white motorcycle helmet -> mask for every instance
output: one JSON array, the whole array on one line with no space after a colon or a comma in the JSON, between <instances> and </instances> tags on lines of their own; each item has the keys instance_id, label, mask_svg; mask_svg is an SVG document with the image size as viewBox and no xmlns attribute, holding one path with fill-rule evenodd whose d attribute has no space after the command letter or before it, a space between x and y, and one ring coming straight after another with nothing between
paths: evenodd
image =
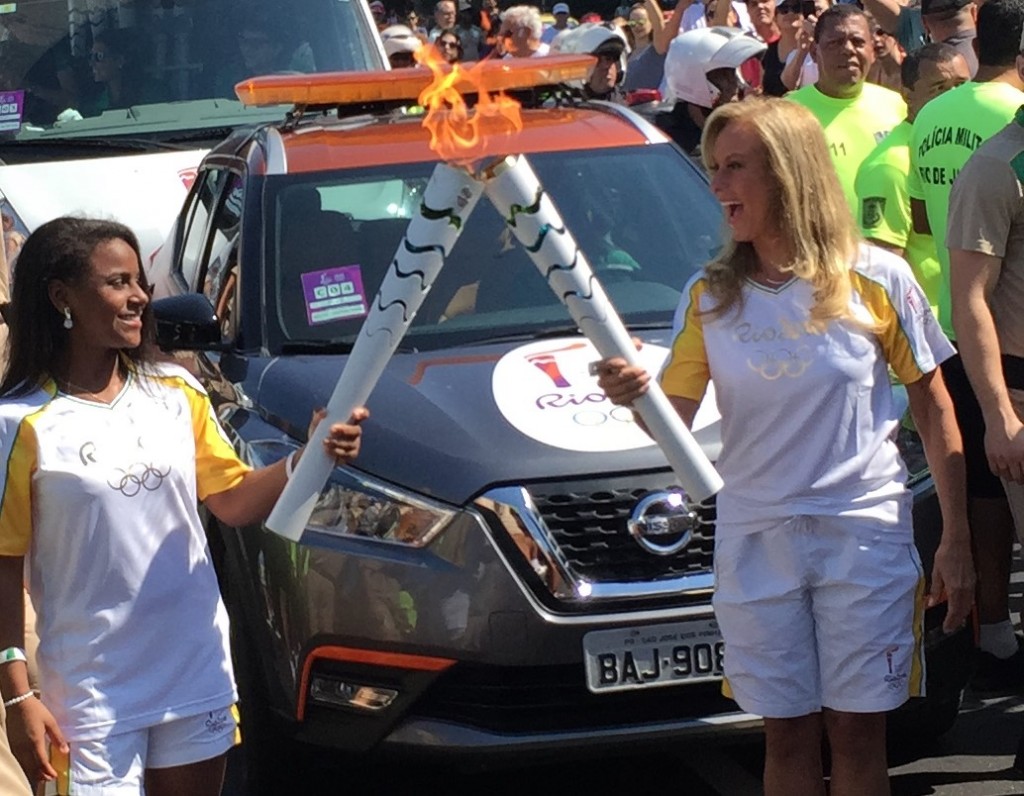
<instances>
[{"instance_id":1,"label":"white motorcycle helmet","mask_svg":"<svg viewBox=\"0 0 1024 796\"><path fill-rule=\"evenodd\" d=\"M422 41L408 26L395 24L384 28L380 33L385 52L388 57L400 53L414 53L422 47Z\"/></svg>"},{"instance_id":2,"label":"white motorcycle helmet","mask_svg":"<svg viewBox=\"0 0 1024 796\"><path fill-rule=\"evenodd\" d=\"M766 44L743 33L738 28L722 27L692 29L681 34L671 42L665 61L665 79L670 93L677 100L683 100L703 108L709 109L714 107L720 92L707 78L707 74L715 69L728 68L737 70L745 62L766 52Z\"/></svg>"},{"instance_id":3,"label":"white motorcycle helmet","mask_svg":"<svg viewBox=\"0 0 1024 796\"><path fill-rule=\"evenodd\" d=\"M575 28L564 30L552 40L550 47L552 53L581 54L595 55L601 49L611 45L621 49L619 60L617 81L621 83L625 75L627 62L630 51L625 35L616 27L610 24L593 22L581 24ZM570 81L579 89L586 81Z\"/></svg>"}]
</instances>

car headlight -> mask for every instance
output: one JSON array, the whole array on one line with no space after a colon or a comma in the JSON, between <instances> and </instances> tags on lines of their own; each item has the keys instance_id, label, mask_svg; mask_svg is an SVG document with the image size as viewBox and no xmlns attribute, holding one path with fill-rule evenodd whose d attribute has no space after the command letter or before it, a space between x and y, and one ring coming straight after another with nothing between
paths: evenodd
<instances>
[{"instance_id":1,"label":"car headlight","mask_svg":"<svg viewBox=\"0 0 1024 796\"><path fill-rule=\"evenodd\" d=\"M341 537L368 538L418 547L424 546L440 533L456 514L456 510L445 504L429 500L349 468L340 467L334 469L314 508L307 526L311 530ZM274 439L249 441L241 444L242 457L256 468L272 464L299 448L289 440Z\"/></svg>"},{"instance_id":2,"label":"car headlight","mask_svg":"<svg viewBox=\"0 0 1024 796\"><path fill-rule=\"evenodd\" d=\"M431 502L349 468L336 468L316 503L307 526L309 529L338 536L365 537L420 547L426 545L452 520L456 512L443 504Z\"/></svg>"}]
</instances>

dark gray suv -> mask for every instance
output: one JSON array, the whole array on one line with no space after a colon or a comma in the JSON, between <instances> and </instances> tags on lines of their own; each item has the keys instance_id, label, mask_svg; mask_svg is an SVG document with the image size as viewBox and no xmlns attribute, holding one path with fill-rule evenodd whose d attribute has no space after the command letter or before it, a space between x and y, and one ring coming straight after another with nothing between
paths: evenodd
<instances>
[{"instance_id":1,"label":"dark gray suv","mask_svg":"<svg viewBox=\"0 0 1024 796\"><path fill-rule=\"evenodd\" d=\"M594 753L631 743L737 733L760 727L720 692L722 644L711 609L714 503L694 504L680 491L660 450L598 390L586 365L597 356L491 206L479 204L368 403L372 413L357 466L334 470L299 544L261 528L209 528L231 618L245 738L261 786L271 793L291 744L360 753L412 752L436 758L489 758L521 752ZM310 412L326 402L436 162L418 117L381 111L354 117L312 114L235 135L207 156L170 240L154 266L162 344L191 350L238 450L254 464L277 460L304 440ZM526 153L631 331L646 340L642 354L654 369L667 353L680 288L718 247L721 212L698 168L656 130L628 111L599 103L523 111L523 130L508 141L510 151ZM970 633L941 637L941 608L929 611L929 696L902 713L914 734L942 733L955 719L966 674ZM941 529L937 503L917 436L907 427L900 440L910 472L919 545L927 570ZM695 435L713 460L719 450L717 415L711 395L698 415Z\"/></svg>"}]
</instances>

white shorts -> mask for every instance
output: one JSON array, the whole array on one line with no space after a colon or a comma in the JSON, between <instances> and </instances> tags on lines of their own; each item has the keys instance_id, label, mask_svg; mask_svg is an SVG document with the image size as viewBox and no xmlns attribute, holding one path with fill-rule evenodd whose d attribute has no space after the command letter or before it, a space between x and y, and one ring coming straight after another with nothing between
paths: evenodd
<instances>
[{"instance_id":1,"label":"white shorts","mask_svg":"<svg viewBox=\"0 0 1024 796\"><path fill-rule=\"evenodd\" d=\"M236 708L229 707L163 723L149 728L110 735L101 739L70 742L70 770L68 796L140 796L143 792L145 769L182 766L207 760L223 754L238 743L237 731L238 725Z\"/></svg>"},{"instance_id":2,"label":"white shorts","mask_svg":"<svg viewBox=\"0 0 1024 796\"><path fill-rule=\"evenodd\" d=\"M735 699L743 710L770 718L791 718L818 712L824 707L843 712L870 713L892 710L912 696L924 695L923 617L925 580L915 545L857 533L858 520L833 517L796 517L766 530L746 535L715 539L716 589L713 604L725 644L725 693Z\"/></svg>"}]
</instances>

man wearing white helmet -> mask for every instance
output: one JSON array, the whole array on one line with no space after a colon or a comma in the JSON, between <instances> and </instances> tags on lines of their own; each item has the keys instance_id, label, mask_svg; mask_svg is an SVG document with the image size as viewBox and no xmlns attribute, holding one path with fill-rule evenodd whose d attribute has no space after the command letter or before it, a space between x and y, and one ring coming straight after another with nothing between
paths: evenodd
<instances>
[{"instance_id":1,"label":"man wearing white helmet","mask_svg":"<svg viewBox=\"0 0 1024 796\"><path fill-rule=\"evenodd\" d=\"M588 78L580 87L585 98L625 104L625 97L620 85L625 75L629 48L624 34L616 27L600 23L583 23L576 28L562 32L552 41L551 52L572 53L585 53L593 55L598 59Z\"/></svg>"},{"instance_id":2,"label":"man wearing white helmet","mask_svg":"<svg viewBox=\"0 0 1024 796\"><path fill-rule=\"evenodd\" d=\"M421 39L406 25L392 25L387 27L380 33L385 52L392 68L402 68L415 66L414 53L419 50L423 43Z\"/></svg>"},{"instance_id":3,"label":"man wearing white helmet","mask_svg":"<svg viewBox=\"0 0 1024 796\"><path fill-rule=\"evenodd\" d=\"M705 120L713 109L724 103L741 100L751 89L741 73L741 67L750 60L759 58L766 50L766 43L744 34L737 28L711 27L687 31L676 37L670 45L665 64L665 78L669 93L676 101L671 113L659 114L656 122L685 152L693 154L698 149Z\"/></svg>"}]
</instances>

